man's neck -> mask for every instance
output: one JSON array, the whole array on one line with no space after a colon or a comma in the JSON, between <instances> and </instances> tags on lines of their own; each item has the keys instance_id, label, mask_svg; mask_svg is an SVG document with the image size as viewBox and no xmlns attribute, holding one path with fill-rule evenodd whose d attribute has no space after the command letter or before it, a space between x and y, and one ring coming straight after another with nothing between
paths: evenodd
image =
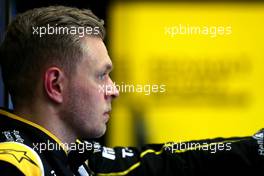
<instances>
[{"instance_id":1,"label":"man's neck","mask_svg":"<svg viewBox=\"0 0 264 176\"><path fill-rule=\"evenodd\" d=\"M17 108L17 106L14 110L14 113L19 116L30 121L35 123L43 127L49 131L53 134L63 143L70 144L75 142L76 138L74 135L62 120L59 116L59 113L55 112L51 106L47 106L35 105L35 106L30 108L26 107L21 107ZM45 107L45 109L42 108Z\"/></svg>"}]
</instances>

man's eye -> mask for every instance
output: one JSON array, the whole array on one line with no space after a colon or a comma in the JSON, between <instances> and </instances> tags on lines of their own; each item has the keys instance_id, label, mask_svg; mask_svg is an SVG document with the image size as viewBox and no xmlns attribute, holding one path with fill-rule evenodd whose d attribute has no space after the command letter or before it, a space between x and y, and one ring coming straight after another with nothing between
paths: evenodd
<instances>
[{"instance_id":1,"label":"man's eye","mask_svg":"<svg viewBox=\"0 0 264 176\"><path fill-rule=\"evenodd\" d=\"M99 76L99 80L104 80L106 76L106 73L101 74Z\"/></svg>"}]
</instances>

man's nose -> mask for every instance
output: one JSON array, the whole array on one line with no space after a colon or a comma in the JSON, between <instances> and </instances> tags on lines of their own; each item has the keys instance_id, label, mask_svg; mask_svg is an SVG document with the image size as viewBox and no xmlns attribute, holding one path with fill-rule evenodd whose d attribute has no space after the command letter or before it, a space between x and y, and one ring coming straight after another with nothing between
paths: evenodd
<instances>
[{"instance_id":1,"label":"man's nose","mask_svg":"<svg viewBox=\"0 0 264 176\"><path fill-rule=\"evenodd\" d=\"M108 85L110 89L107 90L106 95L109 96L114 99L115 97L116 99L119 95L119 91L117 87L114 82L110 79L110 81L109 85Z\"/></svg>"}]
</instances>

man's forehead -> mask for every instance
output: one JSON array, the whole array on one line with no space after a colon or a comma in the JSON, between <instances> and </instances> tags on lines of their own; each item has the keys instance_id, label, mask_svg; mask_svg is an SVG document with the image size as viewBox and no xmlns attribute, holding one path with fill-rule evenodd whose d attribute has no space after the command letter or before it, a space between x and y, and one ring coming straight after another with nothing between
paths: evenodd
<instances>
[{"instance_id":1,"label":"man's forehead","mask_svg":"<svg viewBox=\"0 0 264 176\"><path fill-rule=\"evenodd\" d=\"M99 67L111 70L113 66L107 50L101 38L97 37L85 37L85 38L82 42L82 48L84 53L84 57L88 59L85 60L95 63L97 63Z\"/></svg>"},{"instance_id":2,"label":"man's forehead","mask_svg":"<svg viewBox=\"0 0 264 176\"><path fill-rule=\"evenodd\" d=\"M81 40L81 46L84 52L92 54L97 54L93 51L100 50L102 54L105 53L107 54L108 53L104 43L102 39L100 37L90 36L88 37L83 37Z\"/></svg>"}]
</instances>

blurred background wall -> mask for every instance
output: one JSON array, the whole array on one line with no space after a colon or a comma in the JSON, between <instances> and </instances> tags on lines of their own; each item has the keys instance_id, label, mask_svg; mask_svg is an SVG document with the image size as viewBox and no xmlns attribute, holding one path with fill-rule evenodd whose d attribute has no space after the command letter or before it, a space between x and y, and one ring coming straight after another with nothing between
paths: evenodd
<instances>
[{"instance_id":1,"label":"blurred background wall","mask_svg":"<svg viewBox=\"0 0 264 176\"><path fill-rule=\"evenodd\" d=\"M113 104L113 110L107 133L101 140L110 146L125 145L133 145L140 146L146 143L158 143L172 141L184 141L194 139L251 135L264 126L263 114L264 96L263 90L264 62L264 33L264 4L260 1L112 1L45 1L12 1L11 9L19 13L31 8L57 4L73 6L81 8L90 8L97 15L105 20L107 33L106 42L110 56L114 64L114 69L111 75L120 92L120 97ZM0 0L1 36L6 25L1 21L6 19L7 10L6 1ZM1 93L1 105L6 105L4 101L6 93ZM5 92L0 84L1 92Z\"/></svg>"},{"instance_id":2,"label":"blurred background wall","mask_svg":"<svg viewBox=\"0 0 264 176\"><path fill-rule=\"evenodd\" d=\"M206 138L250 135L264 126L263 116L264 112L263 108L264 102L263 86L264 48L263 44L264 36L263 31L264 7L262 3L233 2L196 2L192 3L178 2L140 2L126 3L118 2L111 5L108 15L110 27L110 38L108 47L115 64L114 77L117 83L166 85L166 92L146 94L147 93L121 93L119 100L114 102L115 107L109 131L109 145L130 145L146 143L152 143Z\"/></svg>"}]
</instances>

